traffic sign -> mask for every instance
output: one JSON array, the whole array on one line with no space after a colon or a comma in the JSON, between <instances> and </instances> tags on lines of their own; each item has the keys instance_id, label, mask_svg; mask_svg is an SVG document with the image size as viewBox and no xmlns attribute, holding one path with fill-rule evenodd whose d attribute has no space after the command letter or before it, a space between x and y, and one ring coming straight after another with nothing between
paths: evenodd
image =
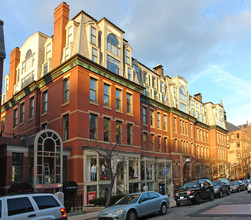
<instances>
[{"instance_id":1,"label":"traffic sign","mask_svg":"<svg viewBox=\"0 0 251 220\"><path fill-rule=\"evenodd\" d=\"M164 174L167 174L167 168L164 168Z\"/></svg>"}]
</instances>

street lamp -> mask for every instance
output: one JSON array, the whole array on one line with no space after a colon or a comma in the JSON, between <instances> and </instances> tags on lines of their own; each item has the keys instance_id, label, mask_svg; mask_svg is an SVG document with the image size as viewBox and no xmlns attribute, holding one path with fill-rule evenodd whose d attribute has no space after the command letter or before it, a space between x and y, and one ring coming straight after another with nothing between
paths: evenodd
<instances>
[{"instance_id":1,"label":"street lamp","mask_svg":"<svg viewBox=\"0 0 251 220\"><path fill-rule=\"evenodd\" d=\"M236 163L234 163L235 173L235 179L237 179L237 167Z\"/></svg>"},{"instance_id":2,"label":"street lamp","mask_svg":"<svg viewBox=\"0 0 251 220\"><path fill-rule=\"evenodd\" d=\"M189 165L191 161L189 157L189 155L186 159L185 164L186 162L188 169L187 167L188 171L188 181L190 179L189 176L189 167L190 169Z\"/></svg>"}]
</instances>

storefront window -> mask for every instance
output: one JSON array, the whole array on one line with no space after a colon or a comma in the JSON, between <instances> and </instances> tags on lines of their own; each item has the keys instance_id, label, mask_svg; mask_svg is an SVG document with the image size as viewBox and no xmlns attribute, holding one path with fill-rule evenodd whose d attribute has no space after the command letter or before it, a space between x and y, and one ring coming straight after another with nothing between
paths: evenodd
<instances>
[{"instance_id":1,"label":"storefront window","mask_svg":"<svg viewBox=\"0 0 251 220\"><path fill-rule=\"evenodd\" d=\"M87 186L87 204L91 204L88 202L92 199L96 198L97 196L97 189L96 185L94 186Z\"/></svg>"},{"instance_id":2,"label":"storefront window","mask_svg":"<svg viewBox=\"0 0 251 220\"><path fill-rule=\"evenodd\" d=\"M14 153L13 151L12 156L12 183L20 183L22 182L23 172L22 174L23 168L23 153Z\"/></svg>"},{"instance_id":3,"label":"storefront window","mask_svg":"<svg viewBox=\"0 0 251 220\"><path fill-rule=\"evenodd\" d=\"M134 160L130 160L129 163L129 178L130 180L134 180L139 178L139 174L138 161Z\"/></svg>"},{"instance_id":4,"label":"storefront window","mask_svg":"<svg viewBox=\"0 0 251 220\"><path fill-rule=\"evenodd\" d=\"M149 183L147 183L147 190L149 191L153 191L153 183L151 182Z\"/></svg>"},{"instance_id":5,"label":"storefront window","mask_svg":"<svg viewBox=\"0 0 251 220\"><path fill-rule=\"evenodd\" d=\"M164 179L164 163L158 163L158 179Z\"/></svg>"},{"instance_id":6,"label":"storefront window","mask_svg":"<svg viewBox=\"0 0 251 220\"><path fill-rule=\"evenodd\" d=\"M99 195L100 193L100 197L107 197L108 195L109 189L109 185L100 185L100 189L99 187L100 191Z\"/></svg>"},{"instance_id":7,"label":"storefront window","mask_svg":"<svg viewBox=\"0 0 251 220\"><path fill-rule=\"evenodd\" d=\"M141 180L145 180L145 162L143 161L141 161Z\"/></svg>"},{"instance_id":8,"label":"storefront window","mask_svg":"<svg viewBox=\"0 0 251 220\"><path fill-rule=\"evenodd\" d=\"M103 160L105 159L100 159L99 162L99 167L100 177L100 181L109 181L108 174L107 163Z\"/></svg>"},{"instance_id":9,"label":"storefront window","mask_svg":"<svg viewBox=\"0 0 251 220\"><path fill-rule=\"evenodd\" d=\"M130 183L129 186L129 193L132 193L139 192L139 183Z\"/></svg>"},{"instance_id":10,"label":"storefront window","mask_svg":"<svg viewBox=\"0 0 251 220\"><path fill-rule=\"evenodd\" d=\"M147 178L145 179L149 180L153 180L154 173L152 172L154 171L153 168L153 164L152 164L148 161L147 160L146 171L146 176Z\"/></svg>"},{"instance_id":11,"label":"storefront window","mask_svg":"<svg viewBox=\"0 0 251 220\"><path fill-rule=\"evenodd\" d=\"M97 181L97 161L96 156L91 156L93 157L88 157L87 160L87 182L92 182Z\"/></svg>"}]
</instances>

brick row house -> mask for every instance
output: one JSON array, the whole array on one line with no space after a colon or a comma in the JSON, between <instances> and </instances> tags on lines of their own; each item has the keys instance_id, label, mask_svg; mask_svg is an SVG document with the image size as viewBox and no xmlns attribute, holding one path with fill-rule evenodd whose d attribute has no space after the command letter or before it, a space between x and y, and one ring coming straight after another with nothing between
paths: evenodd
<instances>
[{"instance_id":1,"label":"brick row house","mask_svg":"<svg viewBox=\"0 0 251 220\"><path fill-rule=\"evenodd\" d=\"M230 163L231 179L237 179L250 178L250 173L251 151L251 126L248 122L244 125L236 126L228 122L226 124L228 132L227 141L227 146L229 154L228 158Z\"/></svg>"},{"instance_id":2,"label":"brick row house","mask_svg":"<svg viewBox=\"0 0 251 220\"><path fill-rule=\"evenodd\" d=\"M140 191L144 189L153 190L172 195L173 188L190 179L208 176L213 179L229 175L228 171L225 117L223 104L203 103L201 94L189 95L185 79L179 76L171 78L164 74L163 66L158 65L150 69L132 57L132 48L124 37L124 31L105 18L98 21L82 10L73 18L69 20L69 6L63 2L54 10L54 33L51 37L39 32L29 37L21 48L15 48L10 55L10 70L5 79L5 89L2 97L1 120L2 138L16 140L15 144L6 140L1 149L6 167L5 174L1 181L1 192L6 191L14 182L30 182L36 190L49 189L56 190L62 187L63 182L74 181L78 186L78 193L83 194L83 205L88 204L88 197L93 191L96 197L106 196L109 183L106 172L106 165L103 158L94 150L87 148L87 143L98 143L104 147L111 143L123 146L123 151L114 159L114 163L124 162L114 186L114 194Z\"/></svg>"}]
</instances>

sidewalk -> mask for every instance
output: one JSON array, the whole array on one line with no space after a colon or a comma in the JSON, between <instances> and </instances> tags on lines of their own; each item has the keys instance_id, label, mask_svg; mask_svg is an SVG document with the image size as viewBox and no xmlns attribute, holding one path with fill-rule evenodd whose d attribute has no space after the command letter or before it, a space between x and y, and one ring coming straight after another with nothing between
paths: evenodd
<instances>
[{"instance_id":1,"label":"sidewalk","mask_svg":"<svg viewBox=\"0 0 251 220\"><path fill-rule=\"evenodd\" d=\"M104 207L100 207L88 206L87 207L83 207L83 212L86 214L82 214L82 212L70 213L67 215L69 220L92 220L97 219L97 216L100 211L104 209ZM176 203L174 199L173 198L169 198L170 202L170 208L175 207L176 205Z\"/></svg>"}]
</instances>

